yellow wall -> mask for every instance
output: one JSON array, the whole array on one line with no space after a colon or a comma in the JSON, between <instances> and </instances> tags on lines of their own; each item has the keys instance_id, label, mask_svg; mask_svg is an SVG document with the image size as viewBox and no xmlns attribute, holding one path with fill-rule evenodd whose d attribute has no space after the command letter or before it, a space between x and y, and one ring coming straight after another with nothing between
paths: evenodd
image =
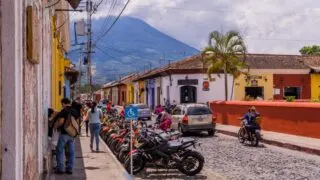
<instances>
[{"instance_id":1,"label":"yellow wall","mask_svg":"<svg viewBox=\"0 0 320 180\"><path fill-rule=\"evenodd\" d=\"M264 99L267 100L273 99L273 74L250 74L253 75L262 76L262 79L256 79L258 82L258 86L260 87L264 87ZM245 87L250 87L251 85L251 83L246 81L246 77L245 75L241 75L235 80L234 89L234 99L237 100L244 100L245 98Z\"/></svg>"},{"instance_id":2,"label":"yellow wall","mask_svg":"<svg viewBox=\"0 0 320 180\"><path fill-rule=\"evenodd\" d=\"M145 92L146 91L142 92L140 90L145 88L145 84L143 80L142 81L138 81L139 85L139 92L140 98L139 102L141 103L145 103L145 96L144 98L145 94L144 96Z\"/></svg>"},{"instance_id":3,"label":"yellow wall","mask_svg":"<svg viewBox=\"0 0 320 180\"><path fill-rule=\"evenodd\" d=\"M109 99L109 101L111 97L110 96L111 88L104 88L103 90L105 99Z\"/></svg>"},{"instance_id":4,"label":"yellow wall","mask_svg":"<svg viewBox=\"0 0 320 180\"><path fill-rule=\"evenodd\" d=\"M311 98L314 100L320 99L320 74L311 74Z\"/></svg>"},{"instance_id":5,"label":"yellow wall","mask_svg":"<svg viewBox=\"0 0 320 180\"><path fill-rule=\"evenodd\" d=\"M64 84L64 79L65 67L70 65L70 61L66 59L65 59L63 50L60 47L59 39L60 37L60 32L57 32L57 28L56 30L57 24L56 18L54 15L52 18L52 71L52 88L51 86L52 94L52 108L56 111L60 111L62 107L60 102L63 97L64 93L64 88L63 90Z\"/></svg>"},{"instance_id":6,"label":"yellow wall","mask_svg":"<svg viewBox=\"0 0 320 180\"><path fill-rule=\"evenodd\" d=\"M130 84L127 84L127 102L125 103L129 104L133 104L134 102L134 86L131 82Z\"/></svg>"}]
</instances>

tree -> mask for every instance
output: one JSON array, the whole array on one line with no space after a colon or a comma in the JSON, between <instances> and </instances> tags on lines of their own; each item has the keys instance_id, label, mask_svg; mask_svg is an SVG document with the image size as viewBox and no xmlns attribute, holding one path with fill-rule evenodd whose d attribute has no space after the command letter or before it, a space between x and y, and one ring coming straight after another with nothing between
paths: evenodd
<instances>
[{"instance_id":1,"label":"tree","mask_svg":"<svg viewBox=\"0 0 320 180\"><path fill-rule=\"evenodd\" d=\"M320 55L320 46L316 45L312 45L314 46L305 46L298 51L302 54L300 55Z\"/></svg>"},{"instance_id":2,"label":"tree","mask_svg":"<svg viewBox=\"0 0 320 180\"><path fill-rule=\"evenodd\" d=\"M82 85L80 89L80 93L90 93L90 84L84 84L86 85ZM99 84L93 84L92 87L93 85L92 89L93 87L93 92L98 90L101 89L102 86Z\"/></svg>"},{"instance_id":3,"label":"tree","mask_svg":"<svg viewBox=\"0 0 320 180\"><path fill-rule=\"evenodd\" d=\"M239 33L235 31L230 31L225 34L215 31L210 33L209 38L208 46L202 52L202 56L206 58L204 58L205 63L208 67L207 74L212 82L211 73L217 73L219 77L220 75L219 73L223 71L224 75L225 85L225 100L228 101L228 81L227 76L229 72L233 77L233 83L235 78L236 78L241 74L241 70L246 66L245 61L246 47L244 43L243 39ZM240 60L239 56L243 56L242 60ZM232 99L232 94L231 97Z\"/></svg>"}]
</instances>

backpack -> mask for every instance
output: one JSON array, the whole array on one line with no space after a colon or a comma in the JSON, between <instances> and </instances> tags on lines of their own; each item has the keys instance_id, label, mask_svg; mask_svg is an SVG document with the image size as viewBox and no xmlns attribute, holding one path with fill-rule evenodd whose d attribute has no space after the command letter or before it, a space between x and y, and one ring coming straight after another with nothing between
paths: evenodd
<instances>
[{"instance_id":1,"label":"backpack","mask_svg":"<svg viewBox=\"0 0 320 180\"><path fill-rule=\"evenodd\" d=\"M67 118L65 123L64 126L65 131L71 136L74 137L78 136L80 134L79 129L79 123L77 119L70 113L69 112L68 118Z\"/></svg>"}]
</instances>

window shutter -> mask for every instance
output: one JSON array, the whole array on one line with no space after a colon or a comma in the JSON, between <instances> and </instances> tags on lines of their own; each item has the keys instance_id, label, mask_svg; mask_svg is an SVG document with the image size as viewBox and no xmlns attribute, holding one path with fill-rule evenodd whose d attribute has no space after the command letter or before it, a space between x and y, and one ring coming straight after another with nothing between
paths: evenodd
<instances>
[{"instance_id":1,"label":"window shutter","mask_svg":"<svg viewBox=\"0 0 320 180\"><path fill-rule=\"evenodd\" d=\"M34 9L33 6L28 6L26 12L27 13L26 16L27 20L26 21L26 38L27 54L27 58L31 63L35 64L39 64L39 47L36 46L40 44L39 39L40 41L39 34L40 36L39 29L39 22L36 15L36 10L38 9Z\"/></svg>"},{"instance_id":2,"label":"window shutter","mask_svg":"<svg viewBox=\"0 0 320 180\"><path fill-rule=\"evenodd\" d=\"M27 35L26 39L27 43L27 59L30 61L32 61L33 55L33 33L32 16L32 6L28 6L27 9Z\"/></svg>"}]
</instances>

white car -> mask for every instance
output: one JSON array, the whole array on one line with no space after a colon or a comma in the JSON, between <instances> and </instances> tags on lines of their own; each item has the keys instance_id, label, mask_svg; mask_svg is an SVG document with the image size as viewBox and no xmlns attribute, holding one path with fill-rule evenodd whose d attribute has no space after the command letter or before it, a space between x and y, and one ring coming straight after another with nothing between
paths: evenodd
<instances>
[{"instance_id":1,"label":"white car","mask_svg":"<svg viewBox=\"0 0 320 180\"><path fill-rule=\"evenodd\" d=\"M205 105L201 104L187 104L183 105L179 105L172 111L172 115L173 119L172 126L173 129L178 129L183 135L187 132L192 132L196 131L199 132L203 131L207 131L210 136L213 136L215 133L216 122L215 121L216 118L213 115L210 109L210 108Z\"/></svg>"}]
</instances>

